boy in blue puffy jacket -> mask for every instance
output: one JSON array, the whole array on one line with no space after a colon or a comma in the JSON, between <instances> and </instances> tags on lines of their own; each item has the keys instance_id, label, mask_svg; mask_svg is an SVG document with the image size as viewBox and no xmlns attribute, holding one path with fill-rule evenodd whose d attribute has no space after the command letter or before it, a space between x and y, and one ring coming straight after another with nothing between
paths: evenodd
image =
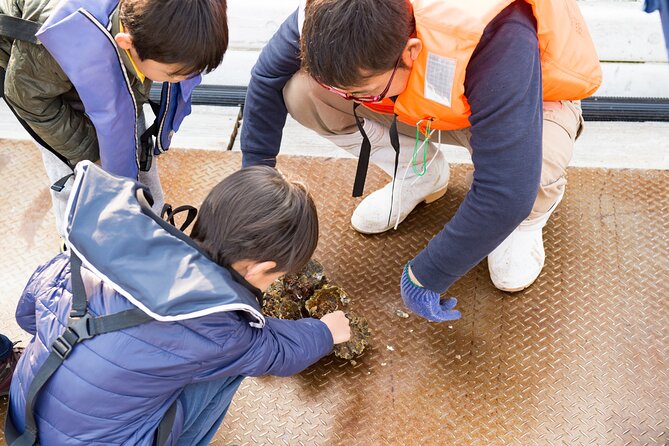
<instances>
[{"instance_id":1,"label":"boy in blue puffy jacket","mask_svg":"<svg viewBox=\"0 0 669 446\"><path fill-rule=\"evenodd\" d=\"M142 184L110 174L90 163L80 163L68 209L68 245L71 258L63 253L37 269L23 292L16 313L18 323L34 336L17 365L11 387L8 420L17 435L33 429L41 445L206 445L215 434L243 377L270 374L285 377L299 372L329 353L335 343L344 342L351 336L348 321L342 312L331 313L322 318L293 321L265 318L260 312L261 291L282 274L299 270L313 254L318 238L317 211L305 187L287 181L269 166L240 170L220 182L205 199L190 238L163 222L150 209ZM75 308L82 289L87 301L88 324L120 312L137 313L147 320L132 327L104 333L79 342L63 354L64 359L31 403L27 396L41 367L59 352L58 343L67 342ZM74 260L81 259L80 275ZM34 428L29 428L31 417L35 420Z\"/></svg>"}]
</instances>

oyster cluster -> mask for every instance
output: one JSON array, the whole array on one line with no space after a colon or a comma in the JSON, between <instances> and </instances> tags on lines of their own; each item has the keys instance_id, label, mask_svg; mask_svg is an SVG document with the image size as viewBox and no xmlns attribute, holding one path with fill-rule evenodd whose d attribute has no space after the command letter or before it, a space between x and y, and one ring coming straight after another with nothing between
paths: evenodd
<instances>
[{"instance_id":1,"label":"oyster cluster","mask_svg":"<svg viewBox=\"0 0 669 446\"><path fill-rule=\"evenodd\" d=\"M322 265L314 260L310 260L306 266L297 274L288 274L274 282L263 295L263 311L265 315L282 319L290 319L295 320L307 317L320 318L326 314L338 310L345 311L350 322L351 332L351 339L345 343L335 345L334 352L335 356L345 359L352 359L361 355L368 344L371 333L367 320L363 317L356 316L347 311L350 299L347 293L339 287L330 283L324 273Z\"/></svg>"}]
</instances>

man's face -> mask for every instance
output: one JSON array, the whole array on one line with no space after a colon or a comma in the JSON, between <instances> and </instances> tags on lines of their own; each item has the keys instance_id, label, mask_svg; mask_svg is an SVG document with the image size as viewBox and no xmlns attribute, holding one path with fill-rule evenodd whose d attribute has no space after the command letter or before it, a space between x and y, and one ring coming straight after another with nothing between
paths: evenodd
<instances>
[{"instance_id":1,"label":"man's face","mask_svg":"<svg viewBox=\"0 0 669 446\"><path fill-rule=\"evenodd\" d=\"M369 97L376 97L381 95L385 98L397 96L406 90L413 64L422 50L422 43L419 39L411 37L408 41L394 68L381 73L373 74L362 72L361 81L358 85L339 88L325 87L350 100L356 101L356 98L362 98L356 102L370 102Z\"/></svg>"},{"instance_id":2,"label":"man's face","mask_svg":"<svg viewBox=\"0 0 669 446\"><path fill-rule=\"evenodd\" d=\"M400 94L406 89L410 73L410 68L398 67L393 76L393 70L367 77L360 85L341 89L355 97L375 96L381 94L388 87L387 91L384 96L386 98L396 96ZM390 80L392 75L392 81Z\"/></svg>"}]
</instances>

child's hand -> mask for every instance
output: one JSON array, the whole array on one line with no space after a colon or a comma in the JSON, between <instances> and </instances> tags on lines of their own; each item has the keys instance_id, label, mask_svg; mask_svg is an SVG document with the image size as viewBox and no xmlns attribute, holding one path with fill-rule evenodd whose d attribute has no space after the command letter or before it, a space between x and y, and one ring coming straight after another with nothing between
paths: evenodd
<instances>
[{"instance_id":1,"label":"child's hand","mask_svg":"<svg viewBox=\"0 0 669 446\"><path fill-rule=\"evenodd\" d=\"M334 312L324 315L320 320L327 325L332 335L335 345L349 341L351 333L349 322L343 311L338 310Z\"/></svg>"}]
</instances>

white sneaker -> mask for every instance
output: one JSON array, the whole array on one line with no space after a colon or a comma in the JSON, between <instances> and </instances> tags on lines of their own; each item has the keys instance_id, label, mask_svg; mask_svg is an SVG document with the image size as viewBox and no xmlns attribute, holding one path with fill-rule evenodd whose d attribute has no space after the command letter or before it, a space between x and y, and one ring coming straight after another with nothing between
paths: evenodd
<instances>
[{"instance_id":1,"label":"white sneaker","mask_svg":"<svg viewBox=\"0 0 669 446\"><path fill-rule=\"evenodd\" d=\"M356 208L351 218L351 224L357 231L366 234L373 234L385 232L403 221L420 202L431 203L444 196L447 190L449 175L449 167L441 150L432 154L435 158L423 176L417 177L409 167L411 174L402 180L406 166L399 166L395 186L395 194L391 198L393 185L392 181L382 188L370 194ZM393 209L391 214L391 200Z\"/></svg>"},{"instance_id":2,"label":"white sneaker","mask_svg":"<svg viewBox=\"0 0 669 446\"><path fill-rule=\"evenodd\" d=\"M393 185L392 181L382 188L372 193L361 202L352 215L351 224L358 232L369 234L385 232L404 220L417 205L422 202L430 203L442 197L446 193L449 177L449 167L442 152L433 143L426 143L428 167L423 176L416 175L411 165L415 142L414 138L400 134L399 139L401 149L397 171L394 196L392 192ZM395 152L390 142L389 129L376 121L365 119L363 127L371 143L370 161L379 167L392 177L394 172ZM358 157L362 136L358 131L352 134L325 136L328 140ZM422 149L415 168L418 172L423 171ZM393 211L391 215L391 200Z\"/></svg>"},{"instance_id":3,"label":"white sneaker","mask_svg":"<svg viewBox=\"0 0 669 446\"><path fill-rule=\"evenodd\" d=\"M546 224L550 216L561 200L561 195L557 201L546 214L534 219L524 221L494 250L488 256L488 266L491 279L496 288L508 292L517 292L529 287L538 277L545 263L545 254L543 240L543 228Z\"/></svg>"}]
</instances>

